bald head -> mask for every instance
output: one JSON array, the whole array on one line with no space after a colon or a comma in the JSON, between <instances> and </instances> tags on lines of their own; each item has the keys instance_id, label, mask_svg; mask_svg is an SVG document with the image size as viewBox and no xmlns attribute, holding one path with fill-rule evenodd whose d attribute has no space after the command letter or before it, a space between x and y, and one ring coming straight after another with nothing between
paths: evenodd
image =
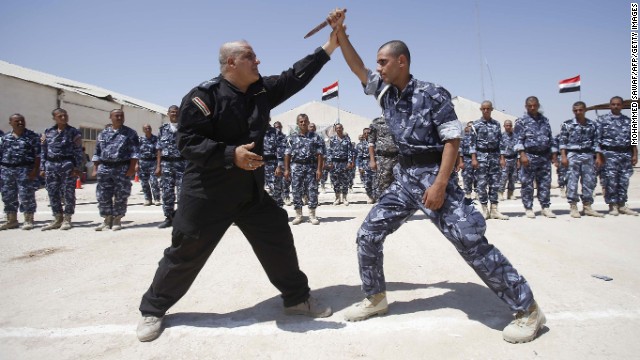
<instances>
[{"instance_id":1,"label":"bald head","mask_svg":"<svg viewBox=\"0 0 640 360\"><path fill-rule=\"evenodd\" d=\"M228 71L228 59L235 59L248 49L247 48L251 49L250 44L245 40L237 40L239 41L228 42L223 44L220 49L219 53L219 57L220 71L224 76Z\"/></svg>"}]
</instances>

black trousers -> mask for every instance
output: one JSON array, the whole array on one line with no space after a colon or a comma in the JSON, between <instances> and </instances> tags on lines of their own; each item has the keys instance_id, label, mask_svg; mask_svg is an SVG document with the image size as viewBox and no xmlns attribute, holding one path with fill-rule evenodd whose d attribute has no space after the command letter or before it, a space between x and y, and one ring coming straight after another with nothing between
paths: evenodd
<instances>
[{"instance_id":1,"label":"black trousers","mask_svg":"<svg viewBox=\"0 0 640 360\"><path fill-rule=\"evenodd\" d=\"M248 240L270 281L280 292L285 306L292 306L307 300L310 291L307 277L299 268L296 251L286 211L278 206L272 198L266 194L260 198L254 190L253 201L230 205L181 194L180 206L173 221L172 245L165 250L150 288L143 296L139 309L143 315L163 316L187 291L228 228L235 223Z\"/></svg>"}]
</instances>

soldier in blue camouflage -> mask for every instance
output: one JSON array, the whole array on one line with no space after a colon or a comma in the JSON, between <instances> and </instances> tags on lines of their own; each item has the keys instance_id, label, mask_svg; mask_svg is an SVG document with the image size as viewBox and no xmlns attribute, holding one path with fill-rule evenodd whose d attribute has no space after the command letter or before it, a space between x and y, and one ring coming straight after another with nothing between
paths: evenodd
<instances>
[{"instance_id":1,"label":"soldier in blue camouflage","mask_svg":"<svg viewBox=\"0 0 640 360\"><path fill-rule=\"evenodd\" d=\"M364 186L367 197L367 204L373 204L375 201L373 184L375 173L370 166L369 140L368 140L370 129L364 127L362 135L359 136L360 141L356 146L356 159L361 182Z\"/></svg>"},{"instance_id":2,"label":"soldier in blue camouflage","mask_svg":"<svg viewBox=\"0 0 640 360\"><path fill-rule=\"evenodd\" d=\"M298 114L297 121L299 131L289 136L285 153L284 163L285 171L284 175L286 179L291 178L292 183L293 201L296 216L292 222L292 225L299 225L302 221L302 216L303 196L307 194L309 213L309 221L314 225L318 225L319 221L316 215L316 209L318 205L318 182L322 173L322 145L315 133L311 133L308 129L309 123L309 117L305 114Z\"/></svg>"},{"instance_id":3,"label":"soldier in blue camouflage","mask_svg":"<svg viewBox=\"0 0 640 360\"><path fill-rule=\"evenodd\" d=\"M171 227L174 218L176 201L179 197L183 178L187 163L180 153L176 140L178 125L178 117L179 107L176 105L169 106L168 115L170 122L159 126L157 149L159 159L156 170L156 176L162 176L160 181L162 192L162 207L165 219L157 228L164 228Z\"/></svg>"},{"instance_id":4,"label":"soldier in blue camouflage","mask_svg":"<svg viewBox=\"0 0 640 360\"><path fill-rule=\"evenodd\" d=\"M473 122L469 121L465 127L459 147L459 158L457 164L457 170L461 170L460 172L462 177L463 187L465 194L466 199L472 199L472 194L475 182L475 170L472 165L470 149L471 142L474 135Z\"/></svg>"},{"instance_id":5,"label":"soldier in blue camouflage","mask_svg":"<svg viewBox=\"0 0 640 360\"><path fill-rule=\"evenodd\" d=\"M631 119L621 113L623 99L617 95L610 99L611 113L600 116L597 121L598 125L598 133L597 142L601 150L597 155L599 163L603 164L602 180L605 189L604 193L605 201L609 206L609 214L615 216L622 214L638 216L638 213L627 206L629 181L633 173L633 166L637 165L638 157L637 146L631 144Z\"/></svg>"},{"instance_id":6,"label":"soldier in blue camouflage","mask_svg":"<svg viewBox=\"0 0 640 360\"><path fill-rule=\"evenodd\" d=\"M134 175L139 156L139 138L136 131L124 125L125 115L121 109L115 109L110 112L111 126L104 129L97 137L95 150L92 160L94 164L92 175L97 178L96 194L100 216L104 218L103 223L96 227L95 231L102 231L108 228L117 231L122 229L121 219L126 215L128 198L131 192L131 179Z\"/></svg>"},{"instance_id":7,"label":"soldier in blue camouflage","mask_svg":"<svg viewBox=\"0 0 640 360\"><path fill-rule=\"evenodd\" d=\"M517 153L514 148L516 138L513 132L513 125L511 120L505 120L503 126L505 130L502 134L502 137L500 145L501 165L501 179L499 189L499 200L505 200L504 193L507 189L507 199L512 199L515 188L515 183L517 179Z\"/></svg>"},{"instance_id":8,"label":"soldier in blue camouflage","mask_svg":"<svg viewBox=\"0 0 640 360\"><path fill-rule=\"evenodd\" d=\"M55 220L42 228L43 231L53 229L69 230L72 226L71 219L75 211L76 200L75 191L76 179L81 175L85 162L84 153L82 149L82 136L79 130L67 124L69 119L66 109L57 108L51 112L56 125L45 130L42 136L41 149L41 162L40 166L41 174L45 179L51 209Z\"/></svg>"},{"instance_id":9,"label":"soldier in blue camouflage","mask_svg":"<svg viewBox=\"0 0 640 360\"><path fill-rule=\"evenodd\" d=\"M332 136L329 142L327 153L327 163L330 170L330 176L335 195L334 205L338 205L342 203L349 205L347 198L351 176L351 171L354 167L355 157L355 152L350 137L344 133L344 129L342 124L339 123L334 125L336 135Z\"/></svg>"},{"instance_id":10,"label":"soldier in blue camouflage","mask_svg":"<svg viewBox=\"0 0 640 360\"><path fill-rule=\"evenodd\" d=\"M582 183L582 192L581 197L584 215L598 217L603 217L603 215L592 209L593 193L596 184L595 171L595 154L600 151L597 141L597 123L585 117L586 105L582 100L573 104L572 110L575 117L564 122L561 127L559 146L561 154L560 168L567 168L567 199L570 205L570 216L576 218L582 217L577 207L578 197L578 183Z\"/></svg>"},{"instance_id":11,"label":"soldier in blue camouflage","mask_svg":"<svg viewBox=\"0 0 640 360\"><path fill-rule=\"evenodd\" d=\"M370 130L368 137L369 166L374 173L373 192L374 202L378 200L384 191L390 186L394 179L393 174L393 169L396 165L398 161L398 149L394 142L392 132L382 116L374 118L369 128Z\"/></svg>"},{"instance_id":12,"label":"soldier in blue camouflage","mask_svg":"<svg viewBox=\"0 0 640 360\"><path fill-rule=\"evenodd\" d=\"M144 196L144 206L149 206L153 203L158 206L161 205L160 194L160 189L158 179L155 173L157 166L157 147L158 137L152 134L152 128L150 124L143 125L143 135L139 137L140 149L140 158L136 168L137 173L138 173Z\"/></svg>"},{"instance_id":13,"label":"soldier in blue camouflage","mask_svg":"<svg viewBox=\"0 0 640 360\"><path fill-rule=\"evenodd\" d=\"M327 151L326 148L326 144L323 137L317 131L317 126L313 123L309 123L309 132L314 133L318 140L322 145L322 175L319 181L320 189L322 190L322 194L326 192L326 181L328 177L329 171L324 165L326 164L326 155Z\"/></svg>"},{"instance_id":14,"label":"soldier in blue camouflage","mask_svg":"<svg viewBox=\"0 0 640 360\"><path fill-rule=\"evenodd\" d=\"M557 180L558 186L560 190L560 194L561 198L566 198L567 192L567 174L568 170L567 167L561 166L560 161L555 161L553 164L556 169ZM556 159L561 158L561 152L559 148L560 144L560 138L561 134L554 135L553 147L556 151Z\"/></svg>"},{"instance_id":15,"label":"soldier in blue camouflage","mask_svg":"<svg viewBox=\"0 0 640 360\"><path fill-rule=\"evenodd\" d=\"M516 143L515 150L519 152L521 167L520 172L522 200L527 218L535 218L535 214L532 209L533 204L534 180L537 185L537 196L542 208L542 215L552 219L556 217L550 208L551 161L556 162L556 152L549 120L539 112L539 100L534 96L529 96L525 102L526 113L516 120L514 131L516 135Z\"/></svg>"},{"instance_id":16,"label":"soldier in blue camouflage","mask_svg":"<svg viewBox=\"0 0 640 360\"><path fill-rule=\"evenodd\" d=\"M0 174L2 181L1 193L4 204L4 210L7 219L6 223L0 226L0 230L14 229L19 227L17 216L18 210L24 214L23 230L31 230L34 226L34 215L37 207L35 197L36 188L34 181L39 174L41 147L40 137L34 132L26 128L26 120L22 114L14 114L10 116L9 121L12 131L4 135L0 144Z\"/></svg>"},{"instance_id":17,"label":"soldier in blue camouflage","mask_svg":"<svg viewBox=\"0 0 640 360\"><path fill-rule=\"evenodd\" d=\"M499 122L491 117L493 107L491 101L482 101L480 108L483 117L473 122L474 134L471 139L469 151L471 155L472 165L474 169L477 182L477 191L485 219L493 219L508 220L509 218L498 211L498 193L501 175L501 164L500 147L502 135ZM490 210L487 206L489 201L491 203Z\"/></svg>"},{"instance_id":18,"label":"soldier in blue camouflage","mask_svg":"<svg viewBox=\"0 0 640 360\"><path fill-rule=\"evenodd\" d=\"M485 218L464 197L454 170L462 129L455 113L449 92L442 87L416 79L410 73L410 52L403 42L395 40L381 46L377 54L377 74L366 68L342 27L338 37L345 60L363 85L366 94L379 97L385 119L388 123L400 152L399 165L395 167L395 180L368 214L357 234L358 257L363 289L367 298L345 310L345 318L349 321L363 320L375 315L384 314L388 311L383 266L383 244L386 237L395 231L417 211L422 211L450 242L455 246L459 253L489 287L518 314L515 320L503 330L503 338L510 342L531 342L546 320L537 306L528 284L498 249L489 243L484 235L486 227Z\"/></svg>"},{"instance_id":19,"label":"soldier in blue camouflage","mask_svg":"<svg viewBox=\"0 0 640 360\"><path fill-rule=\"evenodd\" d=\"M265 162L265 183L269 193L280 207L284 207L283 188L284 153L286 148L286 136L281 132L282 126L281 122L276 122L265 131L264 141L263 160Z\"/></svg>"}]
</instances>

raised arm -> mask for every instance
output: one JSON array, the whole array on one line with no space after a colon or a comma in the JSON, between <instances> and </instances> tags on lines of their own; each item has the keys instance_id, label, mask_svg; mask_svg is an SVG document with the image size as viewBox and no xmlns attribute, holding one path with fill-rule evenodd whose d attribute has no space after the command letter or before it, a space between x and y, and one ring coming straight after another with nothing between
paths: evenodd
<instances>
[{"instance_id":1,"label":"raised arm","mask_svg":"<svg viewBox=\"0 0 640 360\"><path fill-rule=\"evenodd\" d=\"M367 75L368 71L361 58L352 45L346 32L346 27L344 24L346 10L342 9L337 9L331 14L335 14L334 18L337 20L333 23L330 21L331 26L337 31L337 39L341 49L344 58L351 70L363 85L367 83Z\"/></svg>"}]
</instances>

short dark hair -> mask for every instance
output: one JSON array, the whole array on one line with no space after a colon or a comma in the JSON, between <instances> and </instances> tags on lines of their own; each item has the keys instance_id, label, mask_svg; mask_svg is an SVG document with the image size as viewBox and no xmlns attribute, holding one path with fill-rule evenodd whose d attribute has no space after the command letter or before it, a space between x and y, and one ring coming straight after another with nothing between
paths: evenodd
<instances>
[{"instance_id":1,"label":"short dark hair","mask_svg":"<svg viewBox=\"0 0 640 360\"><path fill-rule=\"evenodd\" d=\"M172 105L168 108L168 112L169 111L173 109L179 110L179 107L176 105Z\"/></svg>"},{"instance_id":2,"label":"short dark hair","mask_svg":"<svg viewBox=\"0 0 640 360\"><path fill-rule=\"evenodd\" d=\"M397 40L393 40L385 43L377 50L379 51L386 47L388 47L391 53L394 57L398 57L404 54L407 59L407 63L410 64L411 60L410 52L407 46L403 41Z\"/></svg>"},{"instance_id":3,"label":"short dark hair","mask_svg":"<svg viewBox=\"0 0 640 360\"><path fill-rule=\"evenodd\" d=\"M609 104L610 103L615 99L619 99L622 102L624 102L624 99L620 96L613 96L610 100Z\"/></svg>"},{"instance_id":4,"label":"short dark hair","mask_svg":"<svg viewBox=\"0 0 640 360\"><path fill-rule=\"evenodd\" d=\"M110 111L110 115L115 112L120 112L124 113L125 112L121 109L114 109Z\"/></svg>"},{"instance_id":5,"label":"short dark hair","mask_svg":"<svg viewBox=\"0 0 640 360\"><path fill-rule=\"evenodd\" d=\"M299 113L301 114L297 115L296 119L300 117L301 117L307 120L308 122L309 118L308 115L303 113Z\"/></svg>"},{"instance_id":6,"label":"short dark hair","mask_svg":"<svg viewBox=\"0 0 640 360\"><path fill-rule=\"evenodd\" d=\"M586 103L582 101L578 101L574 103L572 107L582 106L582 107L586 108Z\"/></svg>"},{"instance_id":7,"label":"short dark hair","mask_svg":"<svg viewBox=\"0 0 640 360\"><path fill-rule=\"evenodd\" d=\"M52 116L55 116L55 113L58 112L62 112L66 113L68 112L64 109L59 107L57 108L56 108L51 112Z\"/></svg>"},{"instance_id":8,"label":"short dark hair","mask_svg":"<svg viewBox=\"0 0 640 360\"><path fill-rule=\"evenodd\" d=\"M12 114L9 118L10 121L11 119L12 118L17 117L23 119L21 120L25 120L25 118L22 114L18 113L16 113Z\"/></svg>"},{"instance_id":9,"label":"short dark hair","mask_svg":"<svg viewBox=\"0 0 640 360\"><path fill-rule=\"evenodd\" d=\"M532 101L534 101L539 104L540 104L540 103L537 97L535 96L530 96L526 98L525 103L526 104Z\"/></svg>"}]
</instances>

